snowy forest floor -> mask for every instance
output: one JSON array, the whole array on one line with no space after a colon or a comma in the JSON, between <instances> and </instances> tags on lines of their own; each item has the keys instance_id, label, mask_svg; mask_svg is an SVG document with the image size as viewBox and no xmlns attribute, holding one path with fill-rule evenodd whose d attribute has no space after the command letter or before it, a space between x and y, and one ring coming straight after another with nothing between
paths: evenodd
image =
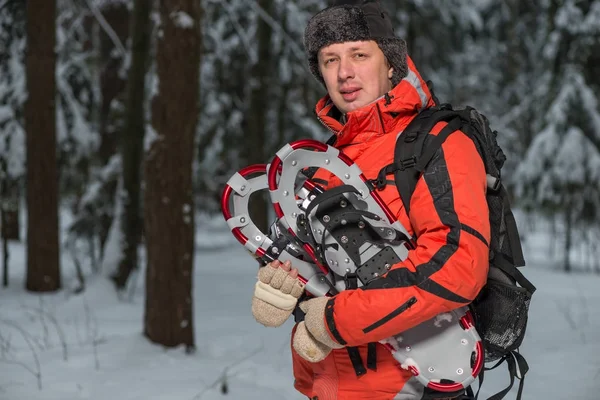
<instances>
[{"instance_id":1,"label":"snowy forest floor","mask_svg":"<svg viewBox=\"0 0 600 400\"><path fill-rule=\"evenodd\" d=\"M182 348L166 350L147 341L142 334L144 302L143 271L135 277L136 289L123 298L117 296L110 281L100 275L88 275L86 291L76 296L65 290L57 294L37 296L24 292L25 252L23 244L11 243L10 288L0 288L0 400L97 400L112 399L129 400L304 399L293 388L289 341L292 320L280 329L269 329L255 323L250 312L250 300L255 278L255 264L224 229L219 235L199 230L196 241L199 245L195 260L194 292L196 352L188 356ZM532 302L526 340L521 350L531 366L525 382L523 400L597 400L600 392L600 276L577 272L567 275L551 267L557 264L544 259L545 239L542 233L526 241L525 251L534 261L523 271L538 288ZM487 374L480 398L486 398L505 387L509 381L505 365ZM63 255L63 274L67 288L74 274L70 258ZM514 398L517 384L507 399ZM226 382L228 394L220 392Z\"/></svg>"}]
</instances>

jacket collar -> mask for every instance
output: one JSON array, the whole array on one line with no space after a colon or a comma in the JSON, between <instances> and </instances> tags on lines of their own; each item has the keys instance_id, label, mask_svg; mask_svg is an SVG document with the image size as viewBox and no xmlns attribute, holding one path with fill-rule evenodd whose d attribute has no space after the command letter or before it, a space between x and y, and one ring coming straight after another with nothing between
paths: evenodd
<instances>
[{"instance_id":1,"label":"jacket collar","mask_svg":"<svg viewBox=\"0 0 600 400\"><path fill-rule=\"evenodd\" d=\"M375 101L365 106L347 113L345 118L335 106L328 95L319 100L316 106L316 112L318 120L337 136L336 146L361 143L371 138L391 132L398 132L404 129L416 114L421 110L434 104L428 87L416 69L409 56L407 60L409 69L407 76L401 81L389 92Z\"/></svg>"}]
</instances>

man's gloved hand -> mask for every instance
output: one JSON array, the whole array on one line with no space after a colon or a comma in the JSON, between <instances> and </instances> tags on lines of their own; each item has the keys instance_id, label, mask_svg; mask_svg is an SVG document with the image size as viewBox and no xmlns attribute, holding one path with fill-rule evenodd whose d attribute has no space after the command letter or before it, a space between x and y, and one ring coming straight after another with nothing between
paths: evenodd
<instances>
[{"instance_id":1,"label":"man's gloved hand","mask_svg":"<svg viewBox=\"0 0 600 400\"><path fill-rule=\"evenodd\" d=\"M297 303L298 299L304 290L304 285L299 279L297 270L291 268L291 264L288 260L282 264L280 261L276 260L259 269L258 274L258 280L255 286L254 295L252 299L252 312L255 319L260 323L268 327L277 327L283 324L289 317L293 311Z\"/></svg>"},{"instance_id":2,"label":"man's gloved hand","mask_svg":"<svg viewBox=\"0 0 600 400\"><path fill-rule=\"evenodd\" d=\"M337 349L345 347L334 341L330 336L325 325L325 310L329 298L325 297L318 297L301 303L300 307L305 313L305 320L299 323L296 329L293 341L293 347L298 354L307 361L315 363L324 360L332 349Z\"/></svg>"}]
</instances>

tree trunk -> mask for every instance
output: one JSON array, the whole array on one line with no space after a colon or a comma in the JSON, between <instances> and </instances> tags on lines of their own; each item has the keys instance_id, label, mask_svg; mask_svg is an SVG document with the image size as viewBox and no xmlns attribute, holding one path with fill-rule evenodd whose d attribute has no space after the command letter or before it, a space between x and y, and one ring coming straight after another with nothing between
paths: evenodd
<instances>
[{"instance_id":1,"label":"tree trunk","mask_svg":"<svg viewBox=\"0 0 600 400\"><path fill-rule=\"evenodd\" d=\"M0 196L1 201L0 208L0 217L2 221L1 230L1 235L2 239L20 241L19 207L20 197L18 181L7 178L3 178L1 183ZM5 170L4 164L1 169Z\"/></svg>"},{"instance_id":2,"label":"tree trunk","mask_svg":"<svg viewBox=\"0 0 600 400\"><path fill-rule=\"evenodd\" d=\"M118 150L117 145L117 137L123 133L123 114L120 107L114 107L118 103L122 104L126 83L120 72L123 66L125 55L115 56L116 47L112 40L105 31L101 30L99 35L100 51L100 59L103 63L100 69L100 80L101 101L99 117L99 124L100 144L98 153L102 165L107 165L109 161ZM106 5L102 10L104 17L122 43L126 43L129 36L129 23L130 17L127 5L122 2L114 2ZM100 250L102 254L113 220L118 215L106 213L101 216L100 237ZM107 205L114 209L114 201L118 178L105 183L106 198L111 202Z\"/></svg>"},{"instance_id":3,"label":"tree trunk","mask_svg":"<svg viewBox=\"0 0 600 400\"><path fill-rule=\"evenodd\" d=\"M2 214L3 227L2 230L2 238L10 240L20 241L20 236L19 232L20 228L19 221L19 212L18 203L14 203L14 206L6 209L2 208L1 212Z\"/></svg>"},{"instance_id":4,"label":"tree trunk","mask_svg":"<svg viewBox=\"0 0 600 400\"><path fill-rule=\"evenodd\" d=\"M59 252L58 194L58 180L56 146L56 84L55 80L56 8L55 0L28 1L26 5L26 18L27 48L25 58L25 62L28 97L24 106L24 121L26 136L27 172L26 176L27 194L27 268L26 289L35 292L55 291L61 288Z\"/></svg>"},{"instance_id":5,"label":"tree trunk","mask_svg":"<svg viewBox=\"0 0 600 400\"><path fill-rule=\"evenodd\" d=\"M571 259L570 255L572 246L572 237L573 233L572 220L573 220L572 213L570 210L570 207L567 207L567 212L566 210L564 214L565 218L565 234L564 232L565 237L564 256L564 271L568 273L572 271Z\"/></svg>"},{"instance_id":6,"label":"tree trunk","mask_svg":"<svg viewBox=\"0 0 600 400\"><path fill-rule=\"evenodd\" d=\"M150 46L150 13L152 6L152 2L147 0L135 0L133 9L131 31L132 38L131 61L128 77L125 124L121 142L122 166L124 189L122 194L124 203L124 212L122 224L123 230L123 253L116 272L112 278L118 290L124 288L131 273L138 268L138 255L137 250L141 240L141 211L140 196L141 178L140 174L145 126L145 115L144 111L145 95L145 78L147 69Z\"/></svg>"},{"instance_id":7,"label":"tree trunk","mask_svg":"<svg viewBox=\"0 0 600 400\"><path fill-rule=\"evenodd\" d=\"M270 154L273 154L286 143L288 122L289 118L287 111L289 105L288 102L288 95L292 87L292 82L287 81L283 82L283 78L280 75L280 82L282 82L279 86L278 96L279 96L276 119L277 117L277 124L276 141L271 148ZM288 29L287 24L288 24L287 11L285 8L274 17L278 19L283 29ZM279 49L280 55L273 55L273 57L281 57L281 56L286 45L286 38L280 37Z\"/></svg>"},{"instance_id":8,"label":"tree trunk","mask_svg":"<svg viewBox=\"0 0 600 400\"><path fill-rule=\"evenodd\" d=\"M246 117L247 121L246 138L244 147L246 151L246 165L266 163L269 155L265 154L267 132L268 128L268 105L272 103L269 98L269 83L273 65L271 47L272 27L258 14L257 39L258 53L257 62L251 67L250 86L250 104ZM268 227L267 198L255 195L249 205L249 212L254 223L265 233ZM274 0L258 0L259 4L267 14L273 15L274 9Z\"/></svg>"},{"instance_id":9,"label":"tree trunk","mask_svg":"<svg viewBox=\"0 0 600 400\"><path fill-rule=\"evenodd\" d=\"M9 282L8 271L9 254L8 245L8 239L5 230L7 226L5 207L5 203L2 199L6 198L7 186L7 179L0 179L0 227L1 231L0 238L2 242L2 283L3 287L8 287ZM3 160L0 160L0 165L2 168L2 173L6 169L5 164Z\"/></svg>"},{"instance_id":10,"label":"tree trunk","mask_svg":"<svg viewBox=\"0 0 600 400\"><path fill-rule=\"evenodd\" d=\"M199 71L201 44L200 20L201 10L198 0L160 0L160 10L162 34L158 38L156 59L159 85L158 94L152 99L152 124L159 137L151 145L145 160L145 224L147 259L146 285L145 335L153 342L168 346L185 345L189 351L194 348L192 289L194 246L194 213L192 177L192 164L194 152L194 138L198 119Z\"/></svg>"},{"instance_id":11,"label":"tree trunk","mask_svg":"<svg viewBox=\"0 0 600 400\"><path fill-rule=\"evenodd\" d=\"M9 283L9 269L8 265L10 256L8 246L8 239L6 238L2 238L2 272L3 270L2 277L2 286L4 287L8 287Z\"/></svg>"}]
</instances>

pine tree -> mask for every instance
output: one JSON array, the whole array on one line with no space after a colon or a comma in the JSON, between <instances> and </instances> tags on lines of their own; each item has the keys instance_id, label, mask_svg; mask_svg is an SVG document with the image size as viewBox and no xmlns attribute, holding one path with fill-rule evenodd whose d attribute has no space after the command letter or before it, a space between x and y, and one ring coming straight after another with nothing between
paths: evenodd
<instances>
[{"instance_id":1,"label":"pine tree","mask_svg":"<svg viewBox=\"0 0 600 400\"><path fill-rule=\"evenodd\" d=\"M282 145L296 139L310 137L325 140L328 136L327 132L314 117L314 107L319 97L325 95L325 88L310 75L303 45L304 27L311 16L326 5L324 0L309 0L301 2L274 0L267 13L264 2L207 2L203 26L205 30L201 80L201 114L198 143L198 159L195 185L199 207L208 212L216 212L219 208L219 199L223 185L233 172L246 166L250 162L266 163ZM252 150L255 158L249 159L245 156L250 153L247 126L252 120L251 107L257 103L250 98L258 93L258 80L253 78L252 68L258 74L259 52L258 40L249 40L258 35L259 23L264 31L270 31L269 67L271 72L266 80L266 89L260 89L267 93L268 101L261 104L264 121L264 150Z\"/></svg>"},{"instance_id":2,"label":"pine tree","mask_svg":"<svg viewBox=\"0 0 600 400\"><path fill-rule=\"evenodd\" d=\"M542 93L540 97L545 100L540 106L545 111L538 123L541 128L534 137L517 172L516 186L523 203L527 208L551 216L559 216L563 220L565 244L563 266L568 271L572 268L569 256L576 230L583 228L587 229L600 223L600 100L597 94L600 80L593 72L594 49L598 49L599 41L600 2L567 0L563 2L549 2L544 10L548 17L547 44L544 48L544 63L549 68L538 80Z\"/></svg>"}]
</instances>

